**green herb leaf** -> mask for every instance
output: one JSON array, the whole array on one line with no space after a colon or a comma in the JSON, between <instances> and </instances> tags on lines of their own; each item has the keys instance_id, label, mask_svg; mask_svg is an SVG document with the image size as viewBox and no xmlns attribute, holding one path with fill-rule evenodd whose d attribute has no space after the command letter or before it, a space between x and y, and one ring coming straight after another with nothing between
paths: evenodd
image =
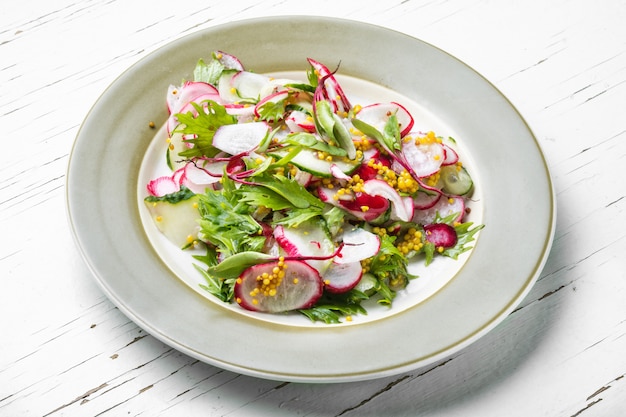
<instances>
[{"instance_id":1,"label":"green herb leaf","mask_svg":"<svg viewBox=\"0 0 626 417\"><path fill-rule=\"evenodd\" d=\"M170 203L175 204L181 201L187 200L197 195L188 188L184 186L181 186L179 191L162 196L159 197L151 195L146 197L144 200L151 203L157 202L161 202L161 201Z\"/></svg>"},{"instance_id":2,"label":"green herb leaf","mask_svg":"<svg viewBox=\"0 0 626 417\"><path fill-rule=\"evenodd\" d=\"M219 60L213 59L208 63L201 59L200 59L196 65L193 72L194 81L199 82L205 82L213 85L217 85L219 79L224 69L224 67Z\"/></svg>"},{"instance_id":3,"label":"green herb leaf","mask_svg":"<svg viewBox=\"0 0 626 417\"><path fill-rule=\"evenodd\" d=\"M336 156L346 156L347 154L346 150L329 144L321 140L311 133L299 132L288 135L284 141L286 143L294 145L300 145L304 147L328 153L329 155Z\"/></svg>"},{"instance_id":4,"label":"green herb leaf","mask_svg":"<svg viewBox=\"0 0 626 417\"><path fill-rule=\"evenodd\" d=\"M307 208L311 206L315 206L320 208L324 207L324 203L308 191L300 184L293 180L282 175L276 175L272 176L264 175L254 179L255 184L269 189L286 199L294 208Z\"/></svg>"},{"instance_id":5,"label":"green herb leaf","mask_svg":"<svg viewBox=\"0 0 626 417\"><path fill-rule=\"evenodd\" d=\"M206 156L211 158L221 151L211 145L215 132L220 126L237 123L237 118L227 113L225 108L221 105L214 101L206 100L206 107L196 103L191 103L198 113L196 117L192 112L175 114L180 124L173 130L187 136L195 138L191 139L184 139L185 142L194 146L178 154L182 157L190 158Z\"/></svg>"},{"instance_id":6,"label":"green herb leaf","mask_svg":"<svg viewBox=\"0 0 626 417\"><path fill-rule=\"evenodd\" d=\"M252 251L247 251L235 254L228 257L218 264L207 269L207 273L212 276L223 278L236 278L240 276L243 271L250 267L258 264L265 263L275 259L275 257L264 253Z\"/></svg>"},{"instance_id":7,"label":"green herb leaf","mask_svg":"<svg viewBox=\"0 0 626 417\"><path fill-rule=\"evenodd\" d=\"M229 193L226 187L221 191L208 190L205 194L199 196L199 211L201 215L200 225L202 238L216 246L224 255L228 256L262 246L264 239L260 234L263 229L250 214L250 208L245 204L240 204L235 198L233 202L233 192ZM222 183L228 185L228 180Z\"/></svg>"},{"instance_id":8,"label":"green herb leaf","mask_svg":"<svg viewBox=\"0 0 626 417\"><path fill-rule=\"evenodd\" d=\"M325 294L313 308L297 310L312 321L321 321L327 324L340 323L341 316L347 316L359 314L367 315L367 311L361 306L361 301L368 299L369 297L360 291L352 290L343 294Z\"/></svg>"},{"instance_id":9,"label":"green herb leaf","mask_svg":"<svg viewBox=\"0 0 626 417\"><path fill-rule=\"evenodd\" d=\"M274 121L278 121L283 119L286 111L285 106L285 100L281 100L277 102L273 102L269 101L265 103L258 107L259 115L260 120Z\"/></svg>"}]
</instances>

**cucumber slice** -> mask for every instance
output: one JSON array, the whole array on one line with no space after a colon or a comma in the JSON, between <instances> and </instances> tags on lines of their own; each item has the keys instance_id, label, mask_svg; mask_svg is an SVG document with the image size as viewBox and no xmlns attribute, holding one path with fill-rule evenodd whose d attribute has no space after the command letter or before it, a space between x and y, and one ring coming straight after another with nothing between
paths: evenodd
<instances>
[{"instance_id":1,"label":"cucumber slice","mask_svg":"<svg viewBox=\"0 0 626 417\"><path fill-rule=\"evenodd\" d=\"M302 170L310 173L316 176L328 178L332 177L331 166L334 165L341 170L344 174L349 175L353 174L359 167L361 165L362 159L354 160L349 160L341 159L330 161L318 158L318 152L308 149L302 149L290 162ZM285 151L276 151L271 153L271 156L279 158L286 156L289 153Z\"/></svg>"},{"instance_id":2,"label":"cucumber slice","mask_svg":"<svg viewBox=\"0 0 626 417\"><path fill-rule=\"evenodd\" d=\"M197 194L192 196L193 197L174 203L165 200L153 201L145 201L146 206L159 231L163 233L172 243L181 248L188 246L197 236L199 229L198 220L200 216L197 206L198 198Z\"/></svg>"},{"instance_id":3,"label":"cucumber slice","mask_svg":"<svg viewBox=\"0 0 626 417\"><path fill-rule=\"evenodd\" d=\"M442 167L440 171L440 178L443 184L443 189L445 192L457 195L463 195L467 194L472 190L473 182L465 167L460 167L460 170L456 164Z\"/></svg>"},{"instance_id":4,"label":"cucumber slice","mask_svg":"<svg viewBox=\"0 0 626 417\"><path fill-rule=\"evenodd\" d=\"M376 291L378 282L372 273L366 273L362 275L360 280L357 284L354 289L364 293L369 296L373 295Z\"/></svg>"},{"instance_id":5,"label":"cucumber slice","mask_svg":"<svg viewBox=\"0 0 626 417\"><path fill-rule=\"evenodd\" d=\"M174 132L169 139L168 149L167 147L166 161L168 166L173 172L185 165L186 161L178 155L182 152L188 148L183 139L183 135L178 132Z\"/></svg>"}]
</instances>

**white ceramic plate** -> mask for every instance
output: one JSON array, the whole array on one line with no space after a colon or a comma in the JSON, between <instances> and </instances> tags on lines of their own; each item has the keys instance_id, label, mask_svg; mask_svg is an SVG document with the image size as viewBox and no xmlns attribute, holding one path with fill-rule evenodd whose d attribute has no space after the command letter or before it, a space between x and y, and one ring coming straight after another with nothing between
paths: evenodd
<instances>
[{"instance_id":1,"label":"white ceramic plate","mask_svg":"<svg viewBox=\"0 0 626 417\"><path fill-rule=\"evenodd\" d=\"M337 382L377 378L426 366L471 344L505 318L526 295L544 265L553 237L555 221L555 199L547 166L535 137L519 114L500 92L469 67L431 45L387 29L351 21L313 17L278 17L242 21L201 31L174 42L145 57L116 80L98 100L81 127L70 159L67 188L70 219L78 246L106 295L133 321L160 340L189 355L216 366L249 375L286 381ZM471 254L446 278L447 282L418 301L354 325L311 326L242 314L208 300L164 256L142 219L137 192L146 153L156 133L148 123L162 124L167 117L164 102L166 87L189 77L198 59L217 49L229 51L257 72L303 70L308 56L329 64L341 62L341 73L402 94L426 112L436 125L461 141L463 158L471 161L472 174L479 188L479 211L473 216L485 225Z\"/></svg>"}]
</instances>

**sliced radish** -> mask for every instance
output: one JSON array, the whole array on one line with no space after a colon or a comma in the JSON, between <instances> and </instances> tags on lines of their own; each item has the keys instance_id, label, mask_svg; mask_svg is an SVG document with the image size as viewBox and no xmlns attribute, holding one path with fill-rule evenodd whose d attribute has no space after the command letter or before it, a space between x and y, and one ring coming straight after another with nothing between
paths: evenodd
<instances>
[{"instance_id":1,"label":"sliced radish","mask_svg":"<svg viewBox=\"0 0 626 417\"><path fill-rule=\"evenodd\" d=\"M408 197L406 198L401 197L399 193L385 181L376 179L372 179L364 182L363 187L364 192L370 195L383 197L389 200L392 206L392 219L395 219L403 221L408 221L412 218L414 209L412 199Z\"/></svg>"},{"instance_id":2,"label":"sliced radish","mask_svg":"<svg viewBox=\"0 0 626 417\"><path fill-rule=\"evenodd\" d=\"M209 162L199 160L194 162L187 162L184 169L184 176L180 182L196 194L200 194L205 192L207 188L212 186L219 182L222 176L227 163L226 161Z\"/></svg>"},{"instance_id":3,"label":"sliced radish","mask_svg":"<svg viewBox=\"0 0 626 417\"><path fill-rule=\"evenodd\" d=\"M403 106L395 102L391 102L387 103L376 103L363 107L354 117L374 127L382 133L391 115L395 114L400 128L400 132L401 138L410 132L414 124L414 119L407 109Z\"/></svg>"},{"instance_id":4,"label":"sliced radish","mask_svg":"<svg viewBox=\"0 0 626 417\"><path fill-rule=\"evenodd\" d=\"M435 174L440 168L445 157L443 148L441 144L437 142L417 145L413 139L402 143L402 153L406 162L407 162L415 176L422 178Z\"/></svg>"},{"instance_id":5,"label":"sliced radish","mask_svg":"<svg viewBox=\"0 0 626 417\"><path fill-rule=\"evenodd\" d=\"M302 111L295 110L290 112L288 116L285 119L285 123L291 132L307 132L311 133L315 132L315 125L312 119L308 114Z\"/></svg>"},{"instance_id":6,"label":"sliced radish","mask_svg":"<svg viewBox=\"0 0 626 417\"><path fill-rule=\"evenodd\" d=\"M347 112L351 109L351 105L343 90L329 69L323 64L313 59L309 58L307 59L318 75L318 79L322 84L321 88L323 92L324 99L328 100L332 104L334 112Z\"/></svg>"},{"instance_id":7,"label":"sliced radish","mask_svg":"<svg viewBox=\"0 0 626 417\"><path fill-rule=\"evenodd\" d=\"M218 90L213 86L204 82L196 82L188 81L179 87L170 85L167 91L166 101L169 113L171 114L180 113L180 111L184 106L193 101L197 101L198 97L215 95L218 95Z\"/></svg>"},{"instance_id":8,"label":"sliced radish","mask_svg":"<svg viewBox=\"0 0 626 417\"><path fill-rule=\"evenodd\" d=\"M230 81L231 87L235 89L241 99L254 100L254 101L259 100L261 91L270 80L269 76L247 71L240 71L233 75Z\"/></svg>"},{"instance_id":9,"label":"sliced radish","mask_svg":"<svg viewBox=\"0 0 626 417\"><path fill-rule=\"evenodd\" d=\"M339 179L345 180L349 180L353 178L352 177L346 174L335 164L331 164L330 167L330 171L333 177Z\"/></svg>"},{"instance_id":10,"label":"sliced radish","mask_svg":"<svg viewBox=\"0 0 626 417\"><path fill-rule=\"evenodd\" d=\"M261 117L261 108L265 105L269 103L273 103L275 104L285 100L289 97L289 93L287 90L283 90L264 97L255 105L254 109L254 113L256 117Z\"/></svg>"},{"instance_id":11,"label":"sliced radish","mask_svg":"<svg viewBox=\"0 0 626 417\"><path fill-rule=\"evenodd\" d=\"M285 227L281 225L276 226L274 233L274 237L279 245L289 257L319 257L328 259L316 260L307 260L306 262L321 273L323 273L333 260L331 258L335 251L335 247L332 241L322 228L314 224L302 224L297 227Z\"/></svg>"},{"instance_id":12,"label":"sliced radish","mask_svg":"<svg viewBox=\"0 0 626 417\"><path fill-rule=\"evenodd\" d=\"M150 195L158 197L162 197L168 194L174 193L180 190L180 184L175 180L173 176L164 176L151 180L147 185L147 190Z\"/></svg>"},{"instance_id":13,"label":"sliced radish","mask_svg":"<svg viewBox=\"0 0 626 417\"><path fill-rule=\"evenodd\" d=\"M322 278L325 290L331 293L341 293L346 292L354 288L359 282L363 274L363 269L360 262L344 263L339 263L333 262L328 268L323 275Z\"/></svg>"},{"instance_id":14,"label":"sliced radish","mask_svg":"<svg viewBox=\"0 0 626 417\"><path fill-rule=\"evenodd\" d=\"M227 113L237 117L239 123L245 123L253 121L255 116L254 111L255 108L254 105L246 104L241 104L230 103L223 105Z\"/></svg>"},{"instance_id":15,"label":"sliced radish","mask_svg":"<svg viewBox=\"0 0 626 417\"><path fill-rule=\"evenodd\" d=\"M219 92L219 96L224 103L235 103L239 102L241 98L240 98L232 84L232 78L240 72L234 71L224 71L220 76L217 84L217 88Z\"/></svg>"},{"instance_id":16,"label":"sliced radish","mask_svg":"<svg viewBox=\"0 0 626 417\"><path fill-rule=\"evenodd\" d=\"M212 143L215 148L232 155L238 155L242 153L249 152L256 148L268 134L270 129L269 125L264 122L252 122L248 123L243 123L223 125L218 128L215 132Z\"/></svg>"},{"instance_id":17,"label":"sliced radish","mask_svg":"<svg viewBox=\"0 0 626 417\"><path fill-rule=\"evenodd\" d=\"M231 54L218 50L213 53L213 56L227 69L231 69L239 71L244 71L244 66L238 58Z\"/></svg>"},{"instance_id":18,"label":"sliced radish","mask_svg":"<svg viewBox=\"0 0 626 417\"><path fill-rule=\"evenodd\" d=\"M451 226L447 224L441 223L434 224L424 225L425 239L433 244L437 247L441 247L446 248L452 247L456 244L457 240L457 235L455 229Z\"/></svg>"},{"instance_id":19,"label":"sliced radish","mask_svg":"<svg viewBox=\"0 0 626 417\"><path fill-rule=\"evenodd\" d=\"M442 166L446 166L454 164L458 162L459 158L457 153L453 148L448 145L444 144L442 144L442 145L444 152L445 157L442 163Z\"/></svg>"},{"instance_id":20,"label":"sliced radish","mask_svg":"<svg viewBox=\"0 0 626 417\"><path fill-rule=\"evenodd\" d=\"M312 307L319 299L323 292L323 282L318 272L304 262L296 260L285 260L255 265L245 270L237 280L234 289L235 299L243 308L254 311L273 313L284 312Z\"/></svg>"},{"instance_id":21,"label":"sliced radish","mask_svg":"<svg viewBox=\"0 0 626 417\"><path fill-rule=\"evenodd\" d=\"M431 224L435 221L437 213L438 213L440 217L446 217L455 213L459 215L453 220L458 221L462 221L465 213L465 203L463 197L449 196L443 195L435 205L428 209L422 210L415 210L412 221L424 225Z\"/></svg>"},{"instance_id":22,"label":"sliced radish","mask_svg":"<svg viewBox=\"0 0 626 417\"><path fill-rule=\"evenodd\" d=\"M369 258L375 255L379 252L381 243L379 236L361 228L356 228L344 233L342 237L343 241L343 245L338 254L334 259L334 263L340 264L353 263Z\"/></svg>"},{"instance_id":23,"label":"sliced radish","mask_svg":"<svg viewBox=\"0 0 626 417\"><path fill-rule=\"evenodd\" d=\"M415 209L419 210L423 210L431 208L438 202L442 195L442 192L427 191L423 190L419 190L413 197L413 202Z\"/></svg>"}]
</instances>

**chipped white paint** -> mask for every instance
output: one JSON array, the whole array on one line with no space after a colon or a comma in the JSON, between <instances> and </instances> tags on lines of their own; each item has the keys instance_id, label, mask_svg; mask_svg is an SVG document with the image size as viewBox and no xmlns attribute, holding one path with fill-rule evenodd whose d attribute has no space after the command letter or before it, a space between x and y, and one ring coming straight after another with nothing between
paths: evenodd
<instances>
[{"instance_id":1,"label":"chipped white paint","mask_svg":"<svg viewBox=\"0 0 626 417\"><path fill-rule=\"evenodd\" d=\"M250 0L231 2L183 1L179 2L68 0L23 0L0 13L0 233L3 239L0 251L0 415L13 416L295 416L531 416L586 417L623 415L626 405L626 188L623 171L626 161L626 6L622 0L491 1L361 0L336 1ZM396 29L436 45L468 63L492 81L517 106L535 131L553 172L559 207L555 244L542 276L520 307L492 332L470 347L431 368L387 378L338 386L283 383L261 380L217 369L176 352L143 332L115 308L96 287L72 242L66 221L64 191L66 164L79 125L98 96L122 71L149 52L184 34L231 20L278 14L318 14L356 19Z\"/></svg>"}]
</instances>

